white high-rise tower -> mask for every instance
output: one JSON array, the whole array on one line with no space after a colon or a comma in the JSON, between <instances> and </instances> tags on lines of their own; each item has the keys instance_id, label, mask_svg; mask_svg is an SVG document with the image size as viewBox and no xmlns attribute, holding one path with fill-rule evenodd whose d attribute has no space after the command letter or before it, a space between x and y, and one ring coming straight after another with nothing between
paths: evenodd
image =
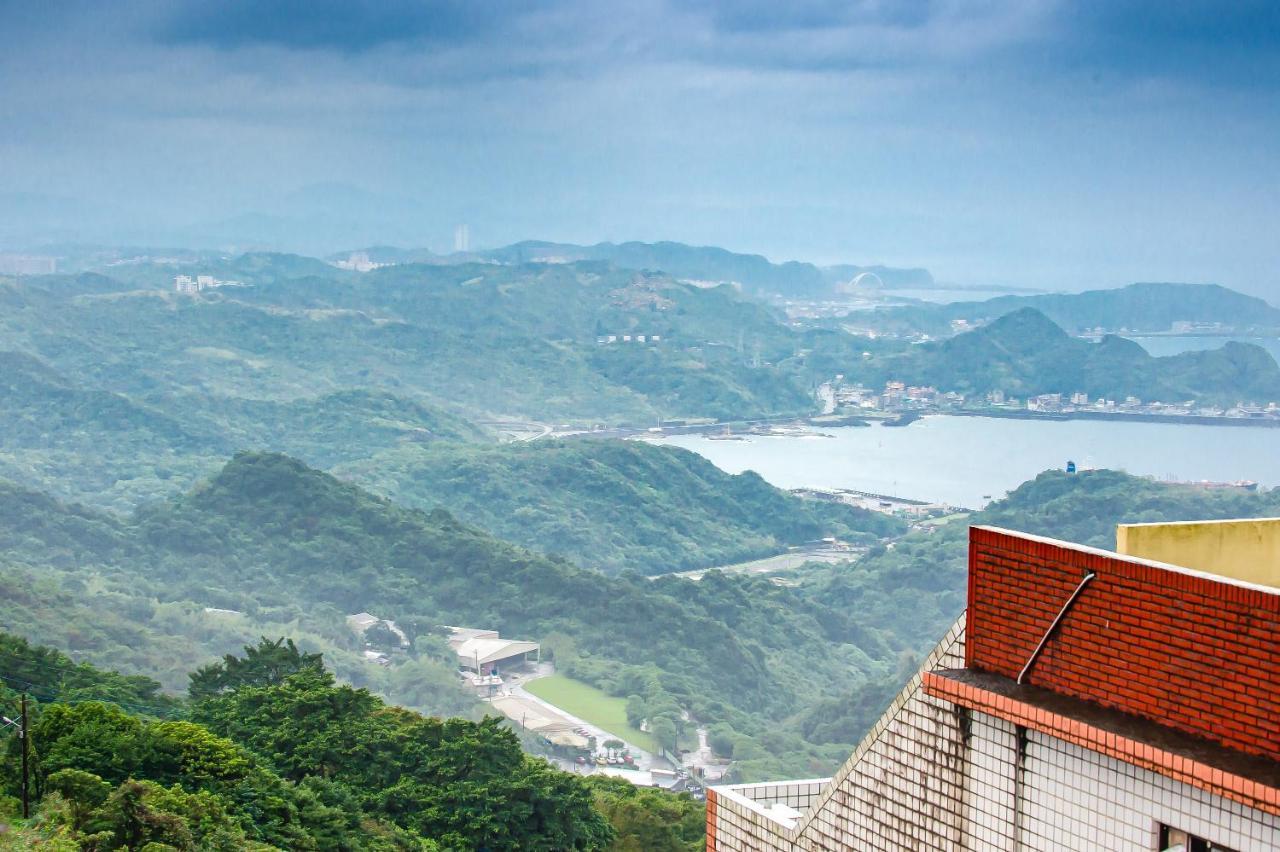
<instances>
[{"instance_id":1,"label":"white high-rise tower","mask_svg":"<svg viewBox=\"0 0 1280 852\"><path fill-rule=\"evenodd\" d=\"M455 227L454 236L454 252L466 252L470 250L470 245L469 226L466 224L461 224Z\"/></svg>"}]
</instances>

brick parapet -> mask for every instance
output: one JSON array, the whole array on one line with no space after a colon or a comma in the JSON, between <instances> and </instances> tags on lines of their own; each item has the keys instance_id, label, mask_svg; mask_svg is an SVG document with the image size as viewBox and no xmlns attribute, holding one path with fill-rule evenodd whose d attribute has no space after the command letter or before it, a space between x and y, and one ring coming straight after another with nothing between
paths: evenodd
<instances>
[{"instance_id":1,"label":"brick parapet","mask_svg":"<svg viewBox=\"0 0 1280 852\"><path fill-rule=\"evenodd\" d=\"M1016 678L1068 598L1088 571L1096 575L1064 619L1029 673L1029 682L1056 692L1111 707L1249 754L1280 760L1280 591L1058 541L986 527L971 528L969 605L966 615L966 664L970 668Z\"/></svg>"}]
</instances>

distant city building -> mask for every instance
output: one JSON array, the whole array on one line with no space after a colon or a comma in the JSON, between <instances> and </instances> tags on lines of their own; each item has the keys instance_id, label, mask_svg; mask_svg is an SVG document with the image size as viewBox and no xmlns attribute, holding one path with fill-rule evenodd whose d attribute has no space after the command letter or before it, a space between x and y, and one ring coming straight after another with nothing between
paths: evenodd
<instances>
[{"instance_id":1,"label":"distant city building","mask_svg":"<svg viewBox=\"0 0 1280 852\"><path fill-rule=\"evenodd\" d=\"M331 264L337 268L360 272L366 272L386 266L387 264L372 262L367 252L359 251L361 252L352 252L346 260L338 260Z\"/></svg>"},{"instance_id":2,"label":"distant city building","mask_svg":"<svg viewBox=\"0 0 1280 852\"><path fill-rule=\"evenodd\" d=\"M1118 528L1116 552L990 527L970 529L968 608L834 777L710 787L707 796L707 852L872 852L982 850L1005 852L1110 852L1114 850L1258 852L1280 848L1280 609L1280 522L1275 519L1178 524L1139 524Z\"/></svg>"},{"instance_id":3,"label":"distant city building","mask_svg":"<svg viewBox=\"0 0 1280 852\"><path fill-rule=\"evenodd\" d=\"M7 253L0 253L0 274L7 275L35 275L52 274L56 272L56 258L48 256Z\"/></svg>"},{"instance_id":4,"label":"distant city building","mask_svg":"<svg viewBox=\"0 0 1280 852\"><path fill-rule=\"evenodd\" d=\"M176 293L193 294L212 288L243 286L242 282L217 279L209 275L198 275L194 277L187 275L176 275L173 280Z\"/></svg>"},{"instance_id":5,"label":"distant city building","mask_svg":"<svg viewBox=\"0 0 1280 852\"><path fill-rule=\"evenodd\" d=\"M470 251L470 241L469 226L466 224L459 224L454 231L454 252L466 252Z\"/></svg>"}]
</instances>

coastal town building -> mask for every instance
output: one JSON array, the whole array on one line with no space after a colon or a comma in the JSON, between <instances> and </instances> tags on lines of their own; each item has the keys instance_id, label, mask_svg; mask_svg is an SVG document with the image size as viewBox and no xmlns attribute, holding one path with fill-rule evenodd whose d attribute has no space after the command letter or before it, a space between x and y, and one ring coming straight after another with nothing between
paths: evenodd
<instances>
[{"instance_id":1,"label":"coastal town building","mask_svg":"<svg viewBox=\"0 0 1280 852\"><path fill-rule=\"evenodd\" d=\"M707 796L707 852L850 850L1151 850L1261 852L1280 848L1280 519L1121 526L1115 552L991 527L971 528L968 607L834 778L712 787Z\"/></svg>"}]
</instances>

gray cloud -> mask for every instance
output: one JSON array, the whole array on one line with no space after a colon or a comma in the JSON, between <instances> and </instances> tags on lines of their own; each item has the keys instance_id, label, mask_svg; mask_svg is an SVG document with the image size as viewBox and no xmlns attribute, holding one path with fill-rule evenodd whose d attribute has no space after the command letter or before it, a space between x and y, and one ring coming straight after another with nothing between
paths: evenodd
<instances>
[{"instance_id":1,"label":"gray cloud","mask_svg":"<svg viewBox=\"0 0 1280 852\"><path fill-rule=\"evenodd\" d=\"M1032 283L1122 283L1126 278L1206 277L1253 289L1272 286L1280 259L1264 224L1280 212L1277 133L1274 15L1263 4L1189 4L1063 3L1045 0L822 3L600 2L486 3L174 3L157 1L18 3L0 2L0 183L20 197L81 198L87 236L108 236L125 225L144 234L198 233L202 222L261 222L281 237L305 231L308 204L323 212L325 240L385 233L389 239L444 243L454 222L468 220L478 243L536 237L582 240L674 238L809 259L931 263L941 278ZM42 235L39 221L66 207L0 200L0 241Z\"/></svg>"}]
</instances>

